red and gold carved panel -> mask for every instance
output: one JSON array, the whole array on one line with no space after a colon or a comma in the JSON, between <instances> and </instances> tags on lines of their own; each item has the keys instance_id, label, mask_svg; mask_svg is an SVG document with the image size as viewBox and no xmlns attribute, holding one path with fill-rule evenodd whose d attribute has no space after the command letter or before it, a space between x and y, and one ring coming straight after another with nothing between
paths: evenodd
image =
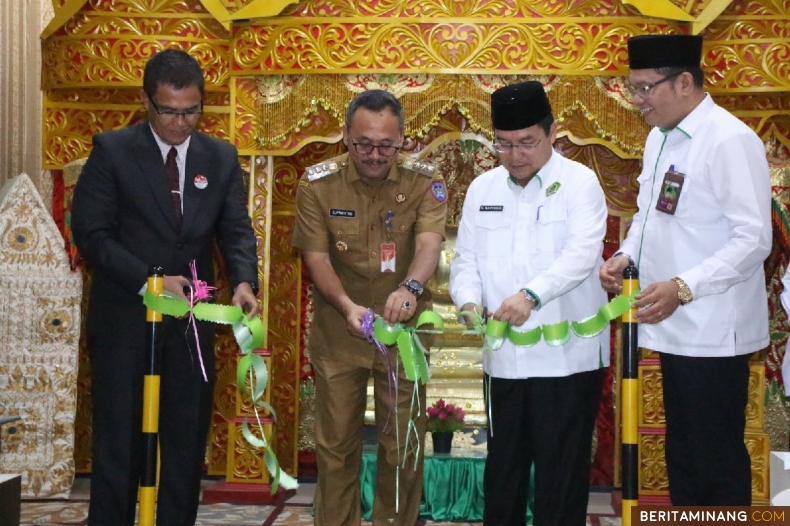
<instances>
[{"instance_id":1,"label":"red and gold carved panel","mask_svg":"<svg viewBox=\"0 0 790 526\"><path fill-rule=\"evenodd\" d=\"M299 344L300 324L300 267L290 243L293 227L293 214L276 214L272 217L271 246L269 253L270 265L268 328L268 346L272 354L272 366L271 399L277 413L274 445L281 467L290 473L296 473L297 459L294 446L298 441L299 382L300 352Z\"/></svg>"},{"instance_id":2,"label":"red and gold carved panel","mask_svg":"<svg viewBox=\"0 0 790 526\"><path fill-rule=\"evenodd\" d=\"M568 120L580 144L603 143L622 157L638 157L649 129L624 94L624 80L583 76L562 77L557 75L534 77L519 75L417 75L419 81L412 75L307 75L303 76L265 76L258 79L258 115L255 123L259 153L292 153L292 137L314 123L313 116L320 115L319 108L329 113L343 125L346 104L363 88L379 87L399 93L406 118L405 134L408 138L419 140L435 132L444 114L455 108L465 120L465 130L491 136L490 113L489 107L491 93L498 88L517 81L532 79L541 81L545 86L556 117L561 122Z\"/></svg>"},{"instance_id":3,"label":"red and gold carved panel","mask_svg":"<svg viewBox=\"0 0 790 526\"><path fill-rule=\"evenodd\" d=\"M768 435L761 431L751 431L747 430L745 437L745 441L751 460L752 486L752 505L768 505L770 496L769 477L770 440Z\"/></svg>"},{"instance_id":4,"label":"red and gold carved panel","mask_svg":"<svg viewBox=\"0 0 790 526\"><path fill-rule=\"evenodd\" d=\"M640 465L639 482L638 487L640 496L649 495L668 495L668 477L664 458L665 444L665 435L657 433L655 434L640 434L639 439L639 459Z\"/></svg>"},{"instance_id":5,"label":"red and gold carved panel","mask_svg":"<svg viewBox=\"0 0 790 526\"><path fill-rule=\"evenodd\" d=\"M665 459L666 436L662 434L646 434L639 437L640 456L639 495L653 502L662 500L669 504L669 487ZM770 499L768 460L770 452L770 441L767 434L760 431L747 430L744 439L751 461L752 505L767 505Z\"/></svg>"},{"instance_id":6,"label":"red and gold carved panel","mask_svg":"<svg viewBox=\"0 0 790 526\"><path fill-rule=\"evenodd\" d=\"M654 428L664 428L666 424L663 406L663 388L660 367L657 363L653 365L648 365L640 364L639 371L639 400L641 400L641 405L639 412L639 427Z\"/></svg>"},{"instance_id":7,"label":"red and gold carved panel","mask_svg":"<svg viewBox=\"0 0 790 526\"><path fill-rule=\"evenodd\" d=\"M637 11L618 0L600 0L593 2L586 0L546 0L542 2L515 2L510 0L359 0L352 2L339 2L332 0L306 0L282 12L283 16L329 17L346 18L387 17L444 19L461 17L466 18L495 18L506 17L516 22L527 19L567 17L614 17L639 15Z\"/></svg>"},{"instance_id":8,"label":"red and gold carved panel","mask_svg":"<svg viewBox=\"0 0 790 526\"><path fill-rule=\"evenodd\" d=\"M269 483L270 477L265 464L263 453L260 449L252 446L242 434L242 427L243 419L237 419L229 427L229 432L227 438L230 452L227 462L227 469L225 473L227 482L258 483L264 484ZM250 424L249 427L251 432L256 438L261 439L261 430L259 426ZM263 432L269 437L272 431L272 423L264 423Z\"/></svg>"},{"instance_id":9,"label":"red and gold carved panel","mask_svg":"<svg viewBox=\"0 0 790 526\"><path fill-rule=\"evenodd\" d=\"M67 87L140 86L145 61L157 51L166 47L177 47L188 51L200 61L203 68L208 90L227 89L230 65L228 61L230 56L228 34L224 27L203 9L199 2L161 2L173 10L151 11L131 0L108 2L94 0L95 6L86 6L55 34L42 42L42 86L47 90Z\"/></svg>"}]
</instances>

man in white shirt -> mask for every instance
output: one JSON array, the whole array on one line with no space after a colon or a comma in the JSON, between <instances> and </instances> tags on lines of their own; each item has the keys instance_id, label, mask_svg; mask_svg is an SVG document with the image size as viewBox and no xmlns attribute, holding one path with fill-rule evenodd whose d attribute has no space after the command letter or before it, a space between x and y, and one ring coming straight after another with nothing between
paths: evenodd
<instances>
[{"instance_id":1,"label":"man in white shirt","mask_svg":"<svg viewBox=\"0 0 790 526\"><path fill-rule=\"evenodd\" d=\"M647 35L629 39L630 82L636 105L652 128L646 143L638 197L638 211L618 253L605 263L600 273L602 287L611 292L621 291L622 273L631 260L639 269L642 291L637 297L640 346L659 352L663 377L663 392L667 426L666 451L670 496L674 505L749 505L751 501L750 459L744 443L745 413L748 393L749 355L768 345L768 317L763 262L771 249L770 176L762 142L750 128L713 102L704 90L701 63L702 38L688 35ZM660 199L669 189L673 199Z\"/></svg>"},{"instance_id":2,"label":"man in white shirt","mask_svg":"<svg viewBox=\"0 0 790 526\"><path fill-rule=\"evenodd\" d=\"M492 116L495 146L502 165L479 176L467 190L455 248L457 256L451 264L450 291L454 302L465 311L489 312L521 333L542 325L581 320L594 314L608 299L595 278L600 265L607 214L605 196L593 171L553 151L557 128L542 83L533 81L503 87L492 94ZM490 419L484 487L485 501L484 522L487 526L525 525L530 466L535 463L534 525L584 525L586 521L592 436L602 387L603 368L609 364L608 331L594 337L581 339L573 334L567 343L552 346L542 340L534 345L518 345L509 340L484 357Z\"/></svg>"}]
</instances>

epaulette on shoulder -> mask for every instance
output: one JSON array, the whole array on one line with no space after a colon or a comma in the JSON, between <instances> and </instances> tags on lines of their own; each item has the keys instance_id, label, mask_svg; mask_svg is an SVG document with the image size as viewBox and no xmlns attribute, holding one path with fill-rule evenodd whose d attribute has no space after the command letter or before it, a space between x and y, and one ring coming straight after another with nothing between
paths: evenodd
<instances>
[{"instance_id":1,"label":"epaulette on shoulder","mask_svg":"<svg viewBox=\"0 0 790 526\"><path fill-rule=\"evenodd\" d=\"M348 166L348 162L346 161L329 160L328 161L311 166L306 169L307 178L311 182L315 181L333 173L335 173Z\"/></svg>"},{"instance_id":2,"label":"epaulette on shoulder","mask_svg":"<svg viewBox=\"0 0 790 526\"><path fill-rule=\"evenodd\" d=\"M400 165L404 168L408 169L429 177L433 177L437 169L436 165L430 162L422 160L407 157L400 160Z\"/></svg>"}]
</instances>

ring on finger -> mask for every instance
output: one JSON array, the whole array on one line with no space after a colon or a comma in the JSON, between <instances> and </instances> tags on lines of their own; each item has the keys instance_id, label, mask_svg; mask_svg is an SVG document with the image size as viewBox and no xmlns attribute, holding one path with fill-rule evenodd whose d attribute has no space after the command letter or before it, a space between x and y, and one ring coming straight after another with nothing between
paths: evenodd
<instances>
[{"instance_id":1,"label":"ring on finger","mask_svg":"<svg viewBox=\"0 0 790 526\"><path fill-rule=\"evenodd\" d=\"M410 301L407 300L403 302L402 307L404 309L409 309L411 305Z\"/></svg>"}]
</instances>

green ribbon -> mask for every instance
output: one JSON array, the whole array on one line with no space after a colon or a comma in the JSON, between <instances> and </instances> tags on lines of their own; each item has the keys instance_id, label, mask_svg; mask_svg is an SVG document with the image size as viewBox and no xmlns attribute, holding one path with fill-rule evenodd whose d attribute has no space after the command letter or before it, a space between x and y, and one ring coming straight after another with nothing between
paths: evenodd
<instances>
[{"instance_id":1,"label":"green ribbon","mask_svg":"<svg viewBox=\"0 0 790 526\"><path fill-rule=\"evenodd\" d=\"M524 332L517 331L506 322L490 319L484 324L485 330L485 337L484 350L499 350L506 339L518 346L533 346L543 339L549 346L559 346L568 342L571 337L571 331L579 337L590 338L600 334L608 325L612 321L621 316L630 309L636 293L630 296L620 295L601 307L596 314L577 322L562 321L558 323L539 326ZM459 318L470 317L474 320L480 318L479 314L466 311L459 314Z\"/></svg>"},{"instance_id":2,"label":"green ribbon","mask_svg":"<svg viewBox=\"0 0 790 526\"><path fill-rule=\"evenodd\" d=\"M237 386L242 394L250 396L257 425L260 436L256 436L250 429L248 421L249 417L245 417L242 426L242 434L253 447L264 449L264 461L272 478L271 491L273 495L281 484L285 489L296 489L298 485L297 480L281 470L279 463L270 445L271 437L267 438L259 412L260 408L270 413L274 422L277 418L273 407L262 399L268 382L269 374L264 359L252 351L261 346L263 342L264 330L260 317L248 318L240 307L203 303L198 303L192 307L184 299L168 294L156 295L147 290L143 297L144 304L150 309L159 313L181 318L191 311L196 319L221 324L231 325L237 343L243 355L238 361L236 375Z\"/></svg>"},{"instance_id":3,"label":"green ribbon","mask_svg":"<svg viewBox=\"0 0 790 526\"><path fill-rule=\"evenodd\" d=\"M460 331L447 331L440 316L435 311L424 311L419 317L415 327L404 327L399 323L390 326L378 316L374 322L374 338L385 345L397 344L407 377L412 381L420 380L424 384L430 379L430 371L425 356L430 353L424 347L417 336L419 334L475 334L484 336L484 350L498 350L507 339L517 346L532 347L543 339L549 346L559 346L569 342L572 331L577 337L590 338L599 334L614 320L621 316L630 309L637 293L630 296L620 295L598 309L596 314L577 322L562 321L558 323L539 326L523 332L517 331L506 322L492 319L484 323L479 313L470 311L463 311L458 314L459 321L468 322L473 328ZM429 324L434 325L435 329L421 329L420 327Z\"/></svg>"},{"instance_id":4,"label":"green ribbon","mask_svg":"<svg viewBox=\"0 0 790 526\"><path fill-rule=\"evenodd\" d=\"M428 352L417 337L417 329L423 325L432 324L437 330L429 332L441 332L444 328L444 322L436 312L427 310L421 313L414 327L405 327L399 323L392 325L387 324L380 316L374 320L373 331L374 338L385 345L392 345L397 343L399 354L404 367L404 371L408 379L413 382L419 381L424 384L430 379L430 371L426 357Z\"/></svg>"}]
</instances>

